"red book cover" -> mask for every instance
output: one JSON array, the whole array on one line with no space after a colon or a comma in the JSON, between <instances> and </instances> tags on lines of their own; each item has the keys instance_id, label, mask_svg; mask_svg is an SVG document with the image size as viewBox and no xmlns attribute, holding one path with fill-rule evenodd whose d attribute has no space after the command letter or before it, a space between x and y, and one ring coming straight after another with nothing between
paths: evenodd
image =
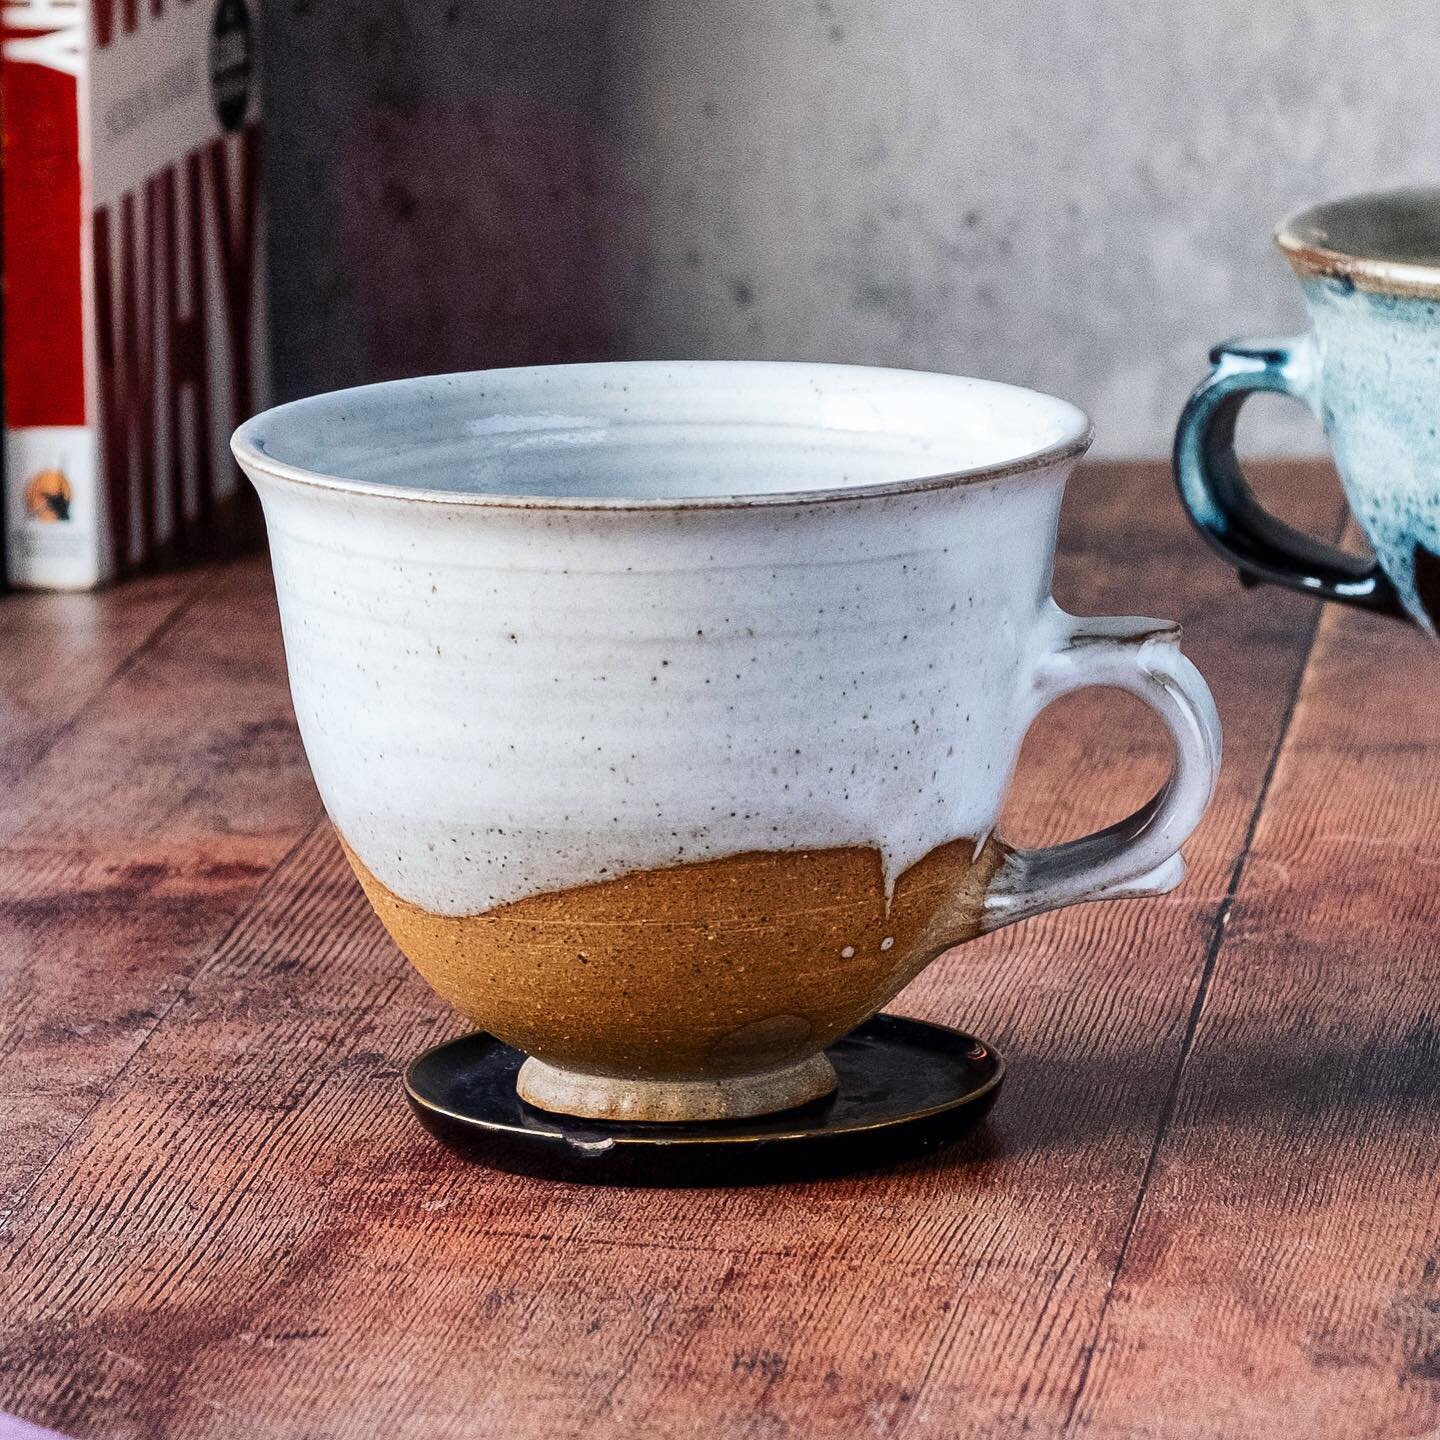
<instances>
[{"instance_id":1,"label":"red book cover","mask_svg":"<svg viewBox=\"0 0 1440 1440\"><path fill-rule=\"evenodd\" d=\"M60 587L89 586L177 551L222 548L235 523L241 485L226 446L231 428L267 401L255 9L242 0L12 0L4 8L0 89L6 318L4 387L7 565L13 583Z\"/></svg>"},{"instance_id":2,"label":"red book cover","mask_svg":"<svg viewBox=\"0 0 1440 1440\"><path fill-rule=\"evenodd\" d=\"M94 492L94 436L87 427L85 357L81 123L80 112L85 53L80 7L51 0L6 4L0 64L0 108L4 126L0 173L3 178L3 244L5 296L4 393L6 435L7 535L11 550L11 578L18 584L30 579L32 551L57 583L87 584L94 580L96 529L74 514L75 486Z\"/></svg>"}]
</instances>

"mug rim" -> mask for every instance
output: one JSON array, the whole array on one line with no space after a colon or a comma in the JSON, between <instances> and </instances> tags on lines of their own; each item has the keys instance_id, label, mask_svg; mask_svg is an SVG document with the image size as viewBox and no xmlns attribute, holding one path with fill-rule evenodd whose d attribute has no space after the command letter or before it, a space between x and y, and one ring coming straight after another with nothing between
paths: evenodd
<instances>
[{"instance_id":1,"label":"mug rim","mask_svg":"<svg viewBox=\"0 0 1440 1440\"><path fill-rule=\"evenodd\" d=\"M231 452L253 481L256 475L309 488L389 500L514 510L644 512L727 510L820 504L920 494L1034 474L1081 458L1093 442L1094 428L1087 414L1073 403L1040 390L976 377L895 367L757 360L647 360L504 367L412 377L323 392L270 408L243 422L230 437ZM519 493L449 490L371 481L332 474L284 460L266 450L265 427L276 417L289 418L344 397L359 399L437 383L479 380L489 376L591 371L624 372L699 370L707 369L731 371L844 375L894 384L917 380L948 381L1039 399L1068 414L1069 426L1059 439L1008 460L871 484L765 492L686 496L527 495Z\"/></svg>"},{"instance_id":2,"label":"mug rim","mask_svg":"<svg viewBox=\"0 0 1440 1440\"><path fill-rule=\"evenodd\" d=\"M1367 292L1397 297L1440 299L1440 247L1433 261L1367 252L1372 248L1348 244L1332 233L1339 222L1367 210L1423 205L1432 206L1440 217L1440 185L1414 185L1352 194L1309 205L1285 218L1275 229L1273 238L1300 277L1346 281Z\"/></svg>"}]
</instances>

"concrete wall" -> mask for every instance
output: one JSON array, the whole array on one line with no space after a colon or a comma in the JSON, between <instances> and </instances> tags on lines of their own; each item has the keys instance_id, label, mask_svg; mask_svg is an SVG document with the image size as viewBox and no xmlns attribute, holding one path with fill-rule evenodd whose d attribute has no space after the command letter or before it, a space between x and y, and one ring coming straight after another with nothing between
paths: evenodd
<instances>
[{"instance_id":1,"label":"concrete wall","mask_svg":"<svg viewBox=\"0 0 1440 1440\"><path fill-rule=\"evenodd\" d=\"M1295 289L1267 234L1282 213L1315 199L1381 184L1440 178L1440 12L1424 0L868 0L267 0L266 47L277 356L284 394L419 371L574 358L661 356L821 357L987 374L1056 391L1092 410L1107 454L1164 453L1176 412L1217 337L1291 332L1304 324ZM1316 428L1275 401L1249 430L1258 449L1313 449Z\"/></svg>"}]
</instances>

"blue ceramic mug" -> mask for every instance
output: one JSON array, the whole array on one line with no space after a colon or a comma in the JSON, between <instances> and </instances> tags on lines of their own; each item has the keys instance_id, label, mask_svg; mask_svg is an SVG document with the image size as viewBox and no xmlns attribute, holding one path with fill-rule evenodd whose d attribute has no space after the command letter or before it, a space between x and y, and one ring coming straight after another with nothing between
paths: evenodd
<instances>
[{"instance_id":1,"label":"blue ceramic mug","mask_svg":"<svg viewBox=\"0 0 1440 1440\"><path fill-rule=\"evenodd\" d=\"M1301 280L1314 329L1296 340L1226 342L1211 352L1212 371L1188 401L1177 430L1173 463L1183 503L1202 535L1252 583L1276 583L1370 610L1410 618L1433 634L1440 623L1440 187L1362 195L1314 207L1282 223L1275 238ZM1234 450L1235 421L1246 398L1257 390L1285 393L1307 403L1323 423L1350 506L1374 550L1375 562L1363 561L1296 531L1265 512L1245 483Z\"/></svg>"}]
</instances>

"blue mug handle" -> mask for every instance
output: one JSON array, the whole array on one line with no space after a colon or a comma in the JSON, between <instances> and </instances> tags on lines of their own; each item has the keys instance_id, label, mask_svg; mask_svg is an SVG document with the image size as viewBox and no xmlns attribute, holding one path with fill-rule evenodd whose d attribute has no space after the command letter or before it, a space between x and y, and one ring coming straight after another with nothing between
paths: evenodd
<instances>
[{"instance_id":1,"label":"blue mug handle","mask_svg":"<svg viewBox=\"0 0 1440 1440\"><path fill-rule=\"evenodd\" d=\"M1297 531L1266 512L1245 482L1234 447L1236 422L1244 400L1257 391L1279 392L1317 409L1318 360L1312 338L1308 336L1279 341L1233 340L1216 346L1210 355L1211 372L1190 397L1178 423L1173 454L1174 471L1181 499L1193 523L1210 545L1238 568L1243 584L1271 583L1398 618L1409 619L1393 584L1379 567Z\"/></svg>"}]
</instances>

